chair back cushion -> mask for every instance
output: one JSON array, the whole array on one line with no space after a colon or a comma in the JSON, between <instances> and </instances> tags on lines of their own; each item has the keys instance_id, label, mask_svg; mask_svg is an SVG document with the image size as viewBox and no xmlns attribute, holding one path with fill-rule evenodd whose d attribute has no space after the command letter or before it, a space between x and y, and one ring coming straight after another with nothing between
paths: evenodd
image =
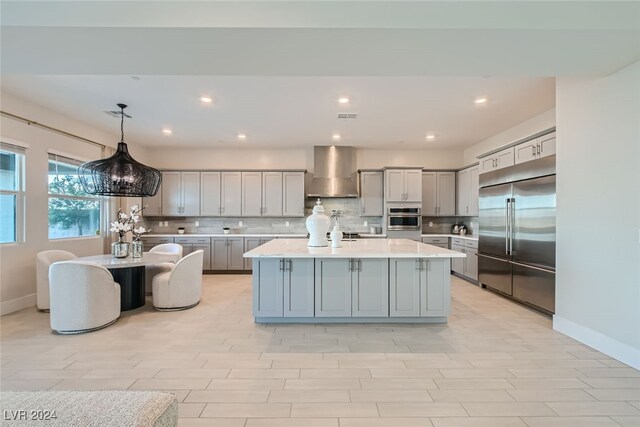
<instances>
[{"instance_id":1,"label":"chair back cushion","mask_svg":"<svg viewBox=\"0 0 640 427\"><path fill-rule=\"evenodd\" d=\"M173 243L164 243L166 244L161 244L154 247L149 250L150 253L160 253L177 254L182 259L183 249L181 245Z\"/></svg>"},{"instance_id":2,"label":"chair back cushion","mask_svg":"<svg viewBox=\"0 0 640 427\"><path fill-rule=\"evenodd\" d=\"M49 250L40 252L36 256L36 270L37 292L37 305L39 309L44 310L49 309L49 277L48 279L50 265L56 262L71 260L77 258L73 253L61 250Z\"/></svg>"},{"instance_id":3,"label":"chair back cushion","mask_svg":"<svg viewBox=\"0 0 640 427\"><path fill-rule=\"evenodd\" d=\"M169 281L169 285L170 293L178 292L181 296L180 301L183 297L194 303L200 300L202 292L202 280L203 254L203 250L198 250L189 254L177 262L175 268L171 271L171 275Z\"/></svg>"}]
</instances>

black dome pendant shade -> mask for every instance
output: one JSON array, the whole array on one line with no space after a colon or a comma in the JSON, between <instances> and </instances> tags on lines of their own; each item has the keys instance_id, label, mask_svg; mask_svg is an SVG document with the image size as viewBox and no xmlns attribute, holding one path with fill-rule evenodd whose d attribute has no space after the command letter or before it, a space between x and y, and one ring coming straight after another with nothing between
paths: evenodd
<instances>
[{"instance_id":1,"label":"black dome pendant shade","mask_svg":"<svg viewBox=\"0 0 640 427\"><path fill-rule=\"evenodd\" d=\"M124 104L117 104L121 111L121 138L116 151L111 157L84 163L78 167L80 181L86 193L95 195L129 197L147 197L156 195L160 187L162 177L160 171L138 162L129 155L127 145L124 141L124 109L128 106Z\"/></svg>"}]
</instances>

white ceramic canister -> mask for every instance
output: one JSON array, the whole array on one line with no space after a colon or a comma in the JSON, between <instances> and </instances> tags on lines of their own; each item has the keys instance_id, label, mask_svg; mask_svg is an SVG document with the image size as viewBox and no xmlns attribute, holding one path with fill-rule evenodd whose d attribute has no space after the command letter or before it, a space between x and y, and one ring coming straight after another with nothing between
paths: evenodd
<instances>
[{"instance_id":1,"label":"white ceramic canister","mask_svg":"<svg viewBox=\"0 0 640 427\"><path fill-rule=\"evenodd\" d=\"M335 225L333 229L330 234L331 241L331 245L333 248L337 248L342 247L341 243L343 238L343 232L340 230L338 225Z\"/></svg>"},{"instance_id":2,"label":"white ceramic canister","mask_svg":"<svg viewBox=\"0 0 640 427\"><path fill-rule=\"evenodd\" d=\"M313 247L324 247L328 246L327 236L330 226L330 218L324 214L324 208L321 204L320 198L318 199L313 209L313 213L307 218L305 223L309 236L308 246Z\"/></svg>"}]
</instances>

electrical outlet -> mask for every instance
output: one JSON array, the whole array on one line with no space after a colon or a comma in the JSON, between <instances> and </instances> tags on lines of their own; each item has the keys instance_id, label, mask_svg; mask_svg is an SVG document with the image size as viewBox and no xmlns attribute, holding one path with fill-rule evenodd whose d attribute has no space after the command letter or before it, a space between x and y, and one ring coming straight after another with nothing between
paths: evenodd
<instances>
[{"instance_id":1,"label":"electrical outlet","mask_svg":"<svg viewBox=\"0 0 640 427\"><path fill-rule=\"evenodd\" d=\"M199 227L199 221L195 221L195 227Z\"/></svg>"},{"instance_id":2,"label":"electrical outlet","mask_svg":"<svg viewBox=\"0 0 640 427\"><path fill-rule=\"evenodd\" d=\"M239 221L238 224L239 227L243 227L243 221Z\"/></svg>"},{"instance_id":3,"label":"electrical outlet","mask_svg":"<svg viewBox=\"0 0 640 427\"><path fill-rule=\"evenodd\" d=\"M164 227L168 227L169 226L168 221L164 221Z\"/></svg>"},{"instance_id":4,"label":"electrical outlet","mask_svg":"<svg viewBox=\"0 0 640 427\"><path fill-rule=\"evenodd\" d=\"M368 221L364 221L364 225L363 223L364 227L366 227L368 226Z\"/></svg>"},{"instance_id":5,"label":"electrical outlet","mask_svg":"<svg viewBox=\"0 0 640 427\"><path fill-rule=\"evenodd\" d=\"M433 223L431 220L428 225L429 227L433 227Z\"/></svg>"},{"instance_id":6,"label":"electrical outlet","mask_svg":"<svg viewBox=\"0 0 640 427\"><path fill-rule=\"evenodd\" d=\"M159 221L158 226L161 227L163 226L163 222L161 221Z\"/></svg>"},{"instance_id":7,"label":"electrical outlet","mask_svg":"<svg viewBox=\"0 0 640 427\"><path fill-rule=\"evenodd\" d=\"M285 227L289 227L290 226L290 222L288 221L285 222Z\"/></svg>"}]
</instances>

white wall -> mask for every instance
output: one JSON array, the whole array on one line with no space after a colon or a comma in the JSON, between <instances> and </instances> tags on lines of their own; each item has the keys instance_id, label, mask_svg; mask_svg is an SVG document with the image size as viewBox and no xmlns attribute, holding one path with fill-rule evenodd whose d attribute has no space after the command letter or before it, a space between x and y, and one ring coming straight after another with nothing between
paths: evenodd
<instances>
[{"instance_id":1,"label":"white wall","mask_svg":"<svg viewBox=\"0 0 640 427\"><path fill-rule=\"evenodd\" d=\"M626 363L640 369L640 88L640 61L606 78L590 79L558 78L557 84L557 263L556 314L554 318L554 328Z\"/></svg>"},{"instance_id":2,"label":"white wall","mask_svg":"<svg viewBox=\"0 0 640 427\"><path fill-rule=\"evenodd\" d=\"M463 157L463 161L465 165L471 164L477 162L477 156L534 134L536 133L556 126L556 109L554 108L534 117L482 141L464 150Z\"/></svg>"},{"instance_id":3,"label":"white wall","mask_svg":"<svg viewBox=\"0 0 640 427\"><path fill-rule=\"evenodd\" d=\"M52 149L88 159L100 158L100 149L80 141L8 118L2 117L0 121L0 137L29 144L26 154L26 219L25 223L26 239L25 243L0 245L0 313L3 314L35 304L35 256L37 252L49 249L60 249L70 251L80 256L103 253L103 237L49 241L48 236L47 178L48 162L48 150ZM108 145L114 145L118 136L104 133L56 113L3 92L1 96L1 109L93 140Z\"/></svg>"}]
</instances>

